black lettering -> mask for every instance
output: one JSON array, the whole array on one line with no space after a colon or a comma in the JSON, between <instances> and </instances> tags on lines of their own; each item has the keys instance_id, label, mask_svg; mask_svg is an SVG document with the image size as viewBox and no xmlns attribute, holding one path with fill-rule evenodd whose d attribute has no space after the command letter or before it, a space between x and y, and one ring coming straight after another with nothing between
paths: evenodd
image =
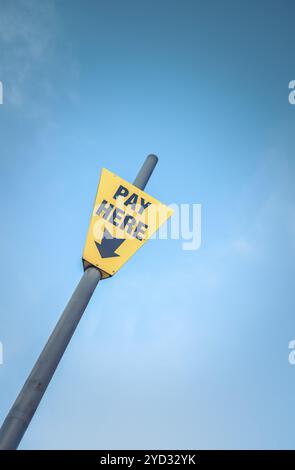
<instances>
[{"instance_id":1,"label":"black lettering","mask_svg":"<svg viewBox=\"0 0 295 470\"><path fill-rule=\"evenodd\" d=\"M126 215L124 219L122 224L120 228L123 229L125 229L127 225L127 234L128 232L131 236L131 233L133 229L133 227L136 222L135 218L130 215Z\"/></svg>"},{"instance_id":2,"label":"black lettering","mask_svg":"<svg viewBox=\"0 0 295 470\"><path fill-rule=\"evenodd\" d=\"M144 222L139 221L137 227L134 232L134 236L139 240L141 241L144 239L139 235L144 235L148 227L149 226L143 223Z\"/></svg>"},{"instance_id":3,"label":"black lettering","mask_svg":"<svg viewBox=\"0 0 295 470\"><path fill-rule=\"evenodd\" d=\"M120 222L122 220L122 216L124 213L124 211L122 209L116 208L115 209L112 216L111 221L114 224L112 225L118 226L118 223L116 222Z\"/></svg>"},{"instance_id":4,"label":"black lettering","mask_svg":"<svg viewBox=\"0 0 295 470\"><path fill-rule=\"evenodd\" d=\"M105 219L107 219L110 214L115 206L110 203L109 203L108 207L107 204L108 204L106 200L103 200L96 212L97 215L101 215L102 211L103 212L105 213L101 216Z\"/></svg>"},{"instance_id":5,"label":"black lettering","mask_svg":"<svg viewBox=\"0 0 295 470\"><path fill-rule=\"evenodd\" d=\"M138 212L140 214L142 214L145 209L149 206L152 204L150 202L146 202L146 204L144 198L141 197L141 206Z\"/></svg>"},{"instance_id":6,"label":"black lettering","mask_svg":"<svg viewBox=\"0 0 295 470\"><path fill-rule=\"evenodd\" d=\"M120 196L127 197L129 193L128 189L121 185L120 185L117 190L113 197L115 199L116 199Z\"/></svg>"},{"instance_id":7,"label":"black lettering","mask_svg":"<svg viewBox=\"0 0 295 470\"><path fill-rule=\"evenodd\" d=\"M135 210L138 199L138 195L134 193L124 202L125 207L126 206L131 205L132 209Z\"/></svg>"}]
</instances>

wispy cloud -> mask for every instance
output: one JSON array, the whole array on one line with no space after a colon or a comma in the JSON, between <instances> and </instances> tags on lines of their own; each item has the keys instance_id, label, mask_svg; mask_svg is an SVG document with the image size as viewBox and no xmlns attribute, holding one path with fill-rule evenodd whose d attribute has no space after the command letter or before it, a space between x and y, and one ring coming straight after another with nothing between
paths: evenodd
<instances>
[{"instance_id":1,"label":"wispy cloud","mask_svg":"<svg viewBox=\"0 0 295 470\"><path fill-rule=\"evenodd\" d=\"M43 0L41 3L36 0L17 0L13 2L5 1L1 3L0 26L0 41L2 53L0 75L5 87L5 100L8 104L19 107L23 105L28 99L28 86L33 76L49 59L56 35L57 30L56 25L57 16L55 10L55 3L48 0ZM39 82L39 86L47 86L44 76Z\"/></svg>"}]
</instances>

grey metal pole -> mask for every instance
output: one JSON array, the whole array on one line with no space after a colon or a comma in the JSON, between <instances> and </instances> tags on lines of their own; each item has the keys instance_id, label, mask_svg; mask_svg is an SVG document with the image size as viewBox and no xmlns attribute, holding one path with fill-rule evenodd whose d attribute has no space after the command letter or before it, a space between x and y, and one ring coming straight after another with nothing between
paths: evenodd
<instances>
[{"instance_id":1,"label":"grey metal pole","mask_svg":"<svg viewBox=\"0 0 295 470\"><path fill-rule=\"evenodd\" d=\"M100 271L93 267L89 267L84 273L71 298L37 361L11 409L8 414L0 430L0 449L16 449L20 442L39 404L67 346L99 281L101 277Z\"/></svg>"},{"instance_id":2,"label":"grey metal pole","mask_svg":"<svg viewBox=\"0 0 295 470\"><path fill-rule=\"evenodd\" d=\"M47 342L24 385L16 399L5 420L0 430L0 450L13 450L17 448L36 411L38 406L57 367L71 339L80 320L101 277L100 271L94 267L89 267L84 273L72 296ZM149 155L146 159L133 184L141 189L144 189L157 163L158 159L155 155Z\"/></svg>"},{"instance_id":3,"label":"grey metal pole","mask_svg":"<svg viewBox=\"0 0 295 470\"><path fill-rule=\"evenodd\" d=\"M143 190L144 190L149 179L158 161L158 157L153 154L149 154L151 155L148 155L142 167L136 177L133 184L139 188Z\"/></svg>"}]
</instances>

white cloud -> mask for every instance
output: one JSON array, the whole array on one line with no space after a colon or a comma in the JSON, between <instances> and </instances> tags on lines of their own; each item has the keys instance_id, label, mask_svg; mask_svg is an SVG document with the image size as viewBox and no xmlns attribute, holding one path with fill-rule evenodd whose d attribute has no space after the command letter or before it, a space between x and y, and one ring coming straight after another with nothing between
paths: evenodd
<instances>
[{"instance_id":1,"label":"white cloud","mask_svg":"<svg viewBox=\"0 0 295 470\"><path fill-rule=\"evenodd\" d=\"M27 101L27 89L34 74L39 67L44 65L50 56L50 52L56 35L56 15L54 2L47 0L42 0L42 2L35 0L15 0L17 1L1 3L0 28L0 41L2 53L0 75L5 87L5 101L10 105L19 107ZM34 80L34 87L36 87L36 80Z\"/></svg>"}]
</instances>

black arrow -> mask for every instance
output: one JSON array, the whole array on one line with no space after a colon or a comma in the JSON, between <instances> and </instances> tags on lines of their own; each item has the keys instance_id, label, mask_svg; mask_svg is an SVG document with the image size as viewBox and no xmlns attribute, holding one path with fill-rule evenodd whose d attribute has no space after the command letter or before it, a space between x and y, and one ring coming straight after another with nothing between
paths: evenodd
<instances>
[{"instance_id":1,"label":"black arrow","mask_svg":"<svg viewBox=\"0 0 295 470\"><path fill-rule=\"evenodd\" d=\"M96 246L102 258L118 257L119 255L115 252L120 245L125 241L125 239L121 239L113 238L111 234L109 232L105 226L104 231L104 233L100 244L95 241Z\"/></svg>"}]
</instances>

